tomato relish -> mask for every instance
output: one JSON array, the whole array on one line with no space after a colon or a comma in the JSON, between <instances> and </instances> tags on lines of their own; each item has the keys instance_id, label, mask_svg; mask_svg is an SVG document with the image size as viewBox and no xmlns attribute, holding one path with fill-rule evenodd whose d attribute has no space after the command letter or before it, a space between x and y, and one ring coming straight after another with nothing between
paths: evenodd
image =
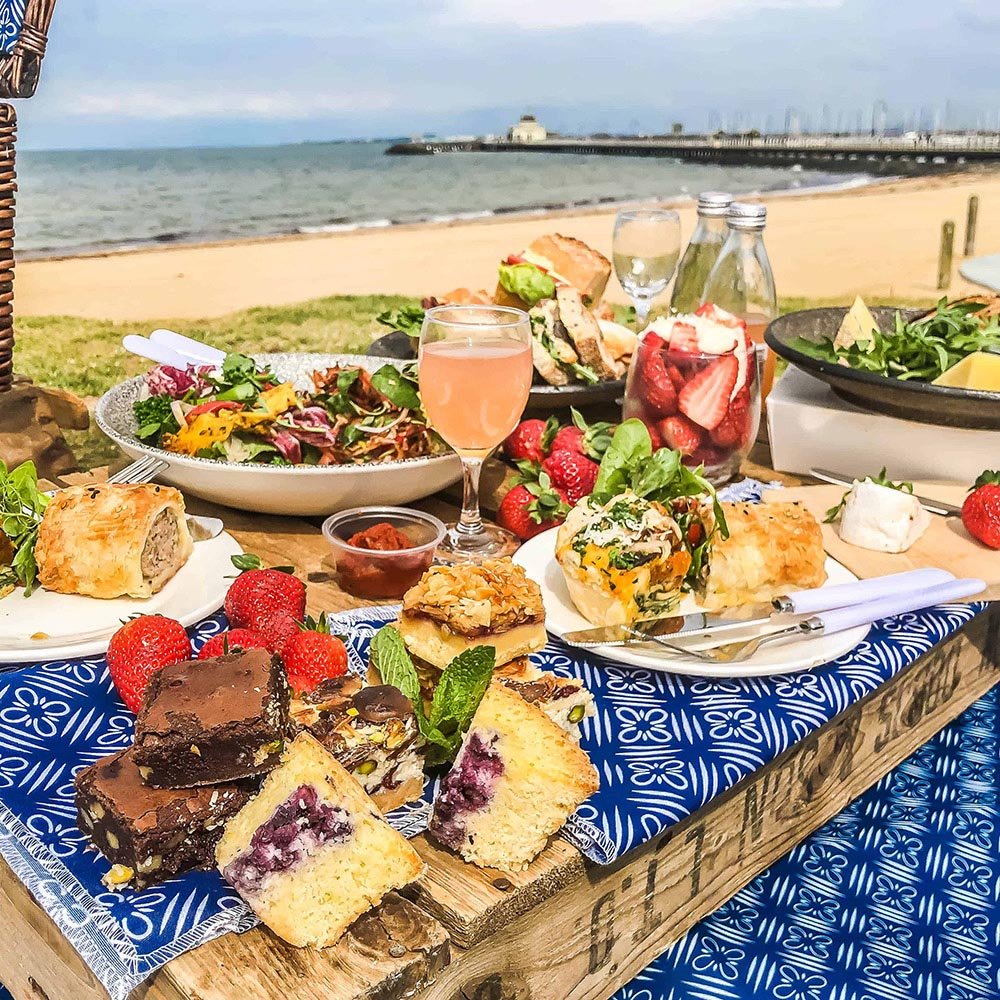
<instances>
[{"instance_id":1,"label":"tomato relish","mask_svg":"<svg viewBox=\"0 0 1000 1000\"><path fill-rule=\"evenodd\" d=\"M430 565L433 558L433 551L412 552L418 545L403 532L387 522L380 522L354 534L347 539L345 549L337 558L337 573L340 586L353 596L375 599L399 598L417 582Z\"/></svg>"}]
</instances>

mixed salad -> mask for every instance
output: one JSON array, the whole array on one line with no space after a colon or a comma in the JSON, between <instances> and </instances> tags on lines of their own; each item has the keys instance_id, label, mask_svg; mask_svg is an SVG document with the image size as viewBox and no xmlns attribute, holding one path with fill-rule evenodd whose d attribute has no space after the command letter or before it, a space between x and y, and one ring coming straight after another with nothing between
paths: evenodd
<instances>
[{"instance_id":1,"label":"mixed salad","mask_svg":"<svg viewBox=\"0 0 1000 1000\"><path fill-rule=\"evenodd\" d=\"M824 361L901 380L933 381L973 352L1000 352L1000 316L988 303L975 299L949 302L943 297L933 311L908 321L898 311L889 330L872 329L846 342L823 340L816 342L801 337L790 340L789 345L802 353Z\"/></svg>"},{"instance_id":2,"label":"mixed salad","mask_svg":"<svg viewBox=\"0 0 1000 1000\"><path fill-rule=\"evenodd\" d=\"M358 366L342 366L312 373L313 391L302 392L243 354L228 354L220 366L178 368L158 366L147 373L142 397L133 404L139 440L174 453L229 462L280 465L361 464L430 456L444 452L446 447L427 424L418 393L415 367L386 365L371 373Z\"/></svg>"}]
</instances>

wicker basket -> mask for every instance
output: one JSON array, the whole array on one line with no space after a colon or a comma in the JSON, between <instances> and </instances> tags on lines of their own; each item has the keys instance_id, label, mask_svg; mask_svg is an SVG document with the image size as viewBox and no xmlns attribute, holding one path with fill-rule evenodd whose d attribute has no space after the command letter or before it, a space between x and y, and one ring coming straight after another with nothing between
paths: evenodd
<instances>
[{"instance_id":1,"label":"wicker basket","mask_svg":"<svg viewBox=\"0 0 1000 1000\"><path fill-rule=\"evenodd\" d=\"M10 52L0 54L0 98L25 98L33 95L38 83L42 61L45 51L48 32L56 0L26 0L25 13L20 33Z\"/></svg>"},{"instance_id":2,"label":"wicker basket","mask_svg":"<svg viewBox=\"0 0 1000 1000\"><path fill-rule=\"evenodd\" d=\"M13 380L13 358L14 336L13 328L14 224L16 183L15 176L15 150L16 116L14 108L8 104L0 104L0 393L9 389Z\"/></svg>"}]
</instances>

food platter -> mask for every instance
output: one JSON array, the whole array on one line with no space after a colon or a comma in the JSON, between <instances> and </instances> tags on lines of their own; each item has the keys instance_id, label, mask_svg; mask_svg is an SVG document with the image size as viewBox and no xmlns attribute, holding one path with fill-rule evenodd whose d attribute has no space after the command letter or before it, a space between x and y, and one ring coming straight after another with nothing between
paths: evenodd
<instances>
[{"instance_id":1,"label":"food platter","mask_svg":"<svg viewBox=\"0 0 1000 1000\"><path fill-rule=\"evenodd\" d=\"M0 664L63 660L73 658L105 655L110 637L121 627L122 621L138 614L157 614L176 619L186 626L197 623L220 608L235 571L230 558L244 551L232 536L224 532L213 539L196 543L190 559L159 593L146 600L126 598L99 600L85 596L61 594L38 589L27 599L19 588L0 601Z\"/></svg>"},{"instance_id":2,"label":"food platter","mask_svg":"<svg viewBox=\"0 0 1000 1000\"><path fill-rule=\"evenodd\" d=\"M110 389L99 401L94 415L99 428L133 458L150 455L166 461L170 467L159 476L160 480L182 489L186 494L235 508L264 513L305 516L324 515L355 506L373 503L398 505L426 497L458 481L461 476L460 461L454 453L361 465L293 466L229 463L217 460L176 454L145 444L137 438L133 406L143 389L144 379L139 376ZM308 353L273 353L256 355L256 361L269 366L277 375L294 383L297 389L309 388L311 372L335 366L356 365L371 371L387 363L399 367L398 359L344 354Z\"/></svg>"},{"instance_id":3,"label":"food platter","mask_svg":"<svg viewBox=\"0 0 1000 1000\"><path fill-rule=\"evenodd\" d=\"M545 384L532 384L525 412L530 413L547 412L572 407L582 407L605 403L615 403L622 397L625 387L624 378L592 385L577 383L559 387ZM414 360L416 356L409 337L403 331L395 331L379 338L372 343L368 351L369 357L389 358L397 360Z\"/></svg>"},{"instance_id":4,"label":"food platter","mask_svg":"<svg viewBox=\"0 0 1000 1000\"><path fill-rule=\"evenodd\" d=\"M897 418L944 426L986 430L1000 430L1000 393L944 386L916 380L903 381L871 372L857 371L847 366L815 358L794 347L797 337L816 342L834 338L847 312L845 308L818 308L788 314L772 321L765 334L766 344L784 359L830 385L833 391L844 400L861 408ZM888 308L873 308L871 312L880 325L891 324L898 310ZM921 310L901 310L904 319L912 319L922 314Z\"/></svg>"},{"instance_id":5,"label":"food platter","mask_svg":"<svg viewBox=\"0 0 1000 1000\"><path fill-rule=\"evenodd\" d=\"M855 647L867 634L870 626L861 626L836 634L788 644L775 644L762 649L747 661L728 664L711 664L695 658L656 653L647 647L606 647L602 652L604 658L619 664L691 676L743 678L779 674L810 669L835 659ZM541 588L546 614L546 628L559 639L571 631L589 628L592 624L577 611L570 597L562 571L555 558L556 529L538 535L524 544L513 558ZM852 572L828 557L826 561L827 583L831 585L854 582L858 579ZM765 629L746 630L738 638L753 638ZM678 610L682 613L697 610L693 602L690 607L682 605ZM699 648L699 643L690 639L687 644L693 649Z\"/></svg>"}]
</instances>

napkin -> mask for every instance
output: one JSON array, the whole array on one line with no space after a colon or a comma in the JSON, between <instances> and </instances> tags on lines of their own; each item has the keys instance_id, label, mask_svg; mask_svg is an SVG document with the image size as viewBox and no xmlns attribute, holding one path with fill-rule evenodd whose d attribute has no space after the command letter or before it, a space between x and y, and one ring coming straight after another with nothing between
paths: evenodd
<instances>
[{"instance_id":1,"label":"napkin","mask_svg":"<svg viewBox=\"0 0 1000 1000\"><path fill-rule=\"evenodd\" d=\"M928 567L942 568L960 578L979 578L987 582L988 590L976 599L1000 600L1000 551L990 549L973 539L964 528L960 518L932 514L930 527L906 552L897 554L876 552L847 543L840 538L835 525L822 523L827 511L838 503L845 491L844 487L831 485L770 489L764 495L764 502L800 502L821 522L825 548L828 554L862 579ZM916 494L960 506L968 492L964 487L956 484L918 482L913 485Z\"/></svg>"}]
</instances>

